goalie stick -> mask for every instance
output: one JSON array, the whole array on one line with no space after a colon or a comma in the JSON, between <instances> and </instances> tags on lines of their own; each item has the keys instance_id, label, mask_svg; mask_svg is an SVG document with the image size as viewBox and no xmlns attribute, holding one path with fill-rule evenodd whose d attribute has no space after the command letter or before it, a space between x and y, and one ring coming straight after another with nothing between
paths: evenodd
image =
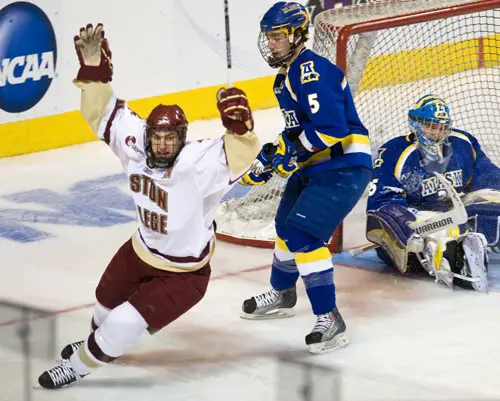
<instances>
[{"instance_id":1,"label":"goalie stick","mask_svg":"<svg viewBox=\"0 0 500 401\"><path fill-rule=\"evenodd\" d=\"M432 216L420 221L411 222L407 225L418 235L425 236L450 227L467 223L468 215L464 205L458 193L442 174L435 172L434 173L446 191L452 203L452 207L449 211ZM367 251L379 247L375 244L369 244L353 249L348 253L352 256L356 256Z\"/></svg>"}]
</instances>

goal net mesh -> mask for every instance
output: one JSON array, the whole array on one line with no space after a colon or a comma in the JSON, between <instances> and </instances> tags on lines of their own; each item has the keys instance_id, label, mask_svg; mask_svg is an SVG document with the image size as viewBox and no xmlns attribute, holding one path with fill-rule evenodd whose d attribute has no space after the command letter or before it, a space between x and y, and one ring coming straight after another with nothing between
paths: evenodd
<instances>
[{"instance_id":1,"label":"goal net mesh","mask_svg":"<svg viewBox=\"0 0 500 401\"><path fill-rule=\"evenodd\" d=\"M373 155L379 146L391 138L409 133L407 116L408 110L422 96L430 93L438 95L448 103L454 127L467 131L476 136L486 153L496 164L500 164L500 139L498 133L500 125L500 33L500 1L430 0L383 0L355 6L331 9L318 14L314 22L313 50L347 70L347 76L361 120L369 130ZM274 176L265 186L252 188L242 196L223 202L217 217L218 231L233 237L255 240L273 241L275 235L273 221L286 180ZM362 23L366 28L362 32L348 35L344 52L337 54L340 30L343 26ZM420 12L420 20L398 26L398 17ZM490 9L477 11L477 7L487 4ZM457 6L464 11L455 16ZM372 28L381 19L384 24Z\"/></svg>"}]
</instances>

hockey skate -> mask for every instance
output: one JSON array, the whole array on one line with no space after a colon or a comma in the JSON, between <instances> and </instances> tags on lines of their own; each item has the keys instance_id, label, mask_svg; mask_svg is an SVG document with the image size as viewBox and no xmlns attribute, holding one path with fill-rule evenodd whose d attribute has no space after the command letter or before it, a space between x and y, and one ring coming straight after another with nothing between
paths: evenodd
<instances>
[{"instance_id":1,"label":"hockey skate","mask_svg":"<svg viewBox=\"0 0 500 401\"><path fill-rule=\"evenodd\" d=\"M295 315L294 307L297 300L296 289L293 287L283 291L278 291L272 288L271 290L248 299L243 302L241 318L253 320L266 319L272 319L290 317Z\"/></svg>"},{"instance_id":2,"label":"hockey skate","mask_svg":"<svg viewBox=\"0 0 500 401\"><path fill-rule=\"evenodd\" d=\"M61 352L60 356L61 354L62 359L68 359L72 356L71 355L75 353L84 342L85 341L76 341L78 342L71 343L65 346Z\"/></svg>"},{"instance_id":3,"label":"hockey skate","mask_svg":"<svg viewBox=\"0 0 500 401\"><path fill-rule=\"evenodd\" d=\"M39 384L42 388L54 390L71 384L79 380L83 377L77 374L73 368L69 360L62 360L59 365L51 369L44 372L39 376L38 381Z\"/></svg>"},{"instance_id":4,"label":"hockey skate","mask_svg":"<svg viewBox=\"0 0 500 401\"><path fill-rule=\"evenodd\" d=\"M347 346L349 341L345 333L346 329L346 325L337 308L332 311L333 312L317 316L317 321L310 334L305 337L306 344L310 353L315 354L321 354Z\"/></svg>"}]
</instances>

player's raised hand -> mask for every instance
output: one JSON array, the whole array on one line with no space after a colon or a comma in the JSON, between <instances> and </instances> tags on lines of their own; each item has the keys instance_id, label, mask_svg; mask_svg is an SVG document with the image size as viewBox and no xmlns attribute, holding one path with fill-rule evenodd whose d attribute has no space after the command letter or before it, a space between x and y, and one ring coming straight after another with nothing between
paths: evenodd
<instances>
[{"instance_id":1,"label":"player's raised hand","mask_svg":"<svg viewBox=\"0 0 500 401\"><path fill-rule=\"evenodd\" d=\"M80 33L74 37L74 42L77 55L79 60L80 66L77 76L77 81L108 82L112 81L113 68L109 46L104 34L103 25L99 23L94 29L93 24L89 24L84 28L80 28Z\"/></svg>"},{"instance_id":2,"label":"player's raised hand","mask_svg":"<svg viewBox=\"0 0 500 401\"><path fill-rule=\"evenodd\" d=\"M246 94L240 89L236 88L221 88L217 93L217 106L220 112L222 122L225 128L231 132L240 135L242 135L249 131L252 131L254 127L254 123L251 110L248 101Z\"/></svg>"}]
</instances>

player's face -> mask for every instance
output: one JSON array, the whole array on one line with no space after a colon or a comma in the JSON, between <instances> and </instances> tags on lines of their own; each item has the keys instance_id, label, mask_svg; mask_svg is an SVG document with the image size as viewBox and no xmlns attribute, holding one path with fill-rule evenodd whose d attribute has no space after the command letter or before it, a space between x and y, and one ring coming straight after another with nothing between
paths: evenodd
<instances>
[{"instance_id":1,"label":"player's face","mask_svg":"<svg viewBox=\"0 0 500 401\"><path fill-rule=\"evenodd\" d=\"M268 43L269 49L274 57L277 58L283 57L289 53L291 48L286 32L266 32L266 36Z\"/></svg>"},{"instance_id":2,"label":"player's face","mask_svg":"<svg viewBox=\"0 0 500 401\"><path fill-rule=\"evenodd\" d=\"M422 124L422 131L427 138L435 142L440 142L444 140L446 136L448 129L448 124L433 123L429 122Z\"/></svg>"},{"instance_id":3,"label":"player's face","mask_svg":"<svg viewBox=\"0 0 500 401\"><path fill-rule=\"evenodd\" d=\"M181 142L177 131L173 130L174 131L153 131L151 135L151 142L152 150L156 158L169 158L174 157L179 149Z\"/></svg>"}]
</instances>

